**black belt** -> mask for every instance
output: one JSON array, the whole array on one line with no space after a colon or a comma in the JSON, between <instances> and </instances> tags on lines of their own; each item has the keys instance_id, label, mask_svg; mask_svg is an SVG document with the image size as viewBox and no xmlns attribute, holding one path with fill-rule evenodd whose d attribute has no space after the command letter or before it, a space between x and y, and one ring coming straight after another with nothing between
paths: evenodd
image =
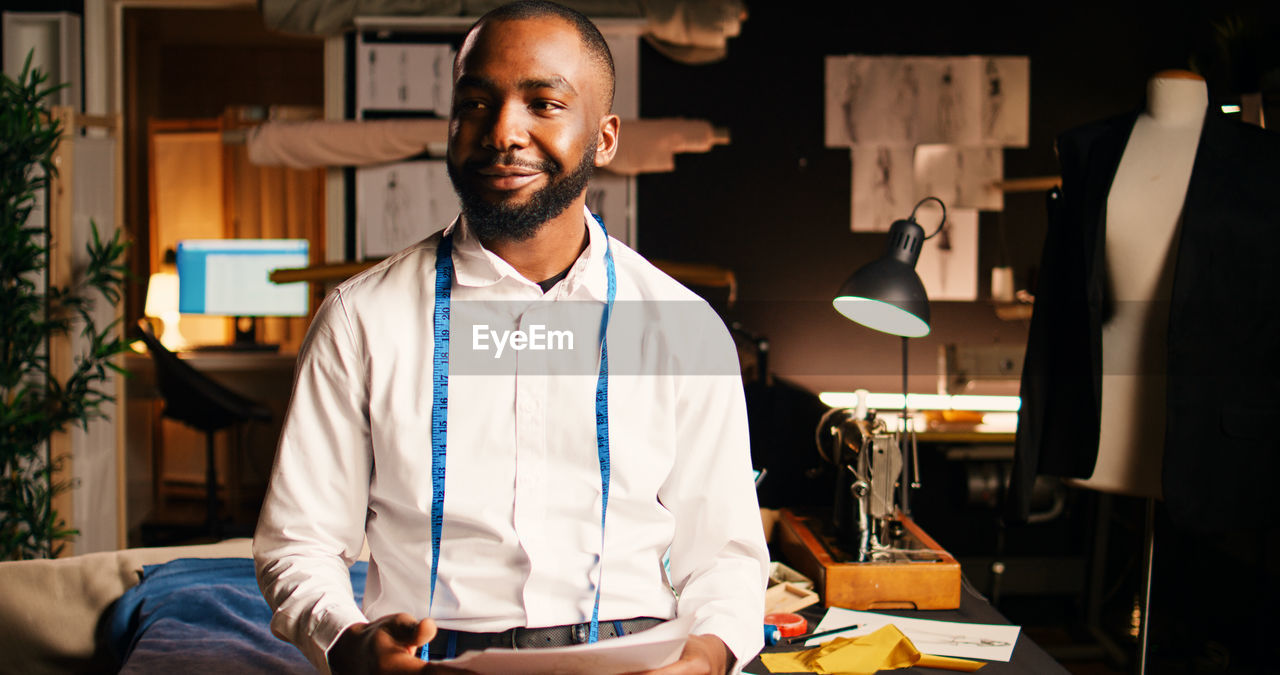
<instances>
[{"instance_id":1,"label":"black belt","mask_svg":"<svg viewBox=\"0 0 1280 675\"><path fill-rule=\"evenodd\" d=\"M432 661L461 655L465 652L491 648L522 649L560 647L586 643L589 637L590 623L584 623L538 628L518 627L495 633L476 633L441 629L429 644L429 654ZM643 617L623 620L600 621L598 625L598 639L603 640L642 631L664 622L658 618Z\"/></svg>"}]
</instances>

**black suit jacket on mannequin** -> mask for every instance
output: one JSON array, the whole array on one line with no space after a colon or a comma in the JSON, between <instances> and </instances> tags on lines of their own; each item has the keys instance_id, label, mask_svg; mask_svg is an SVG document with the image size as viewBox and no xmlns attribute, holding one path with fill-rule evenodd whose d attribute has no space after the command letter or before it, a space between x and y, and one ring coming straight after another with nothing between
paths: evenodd
<instances>
[{"instance_id":1,"label":"black suit jacket on mannequin","mask_svg":"<svg viewBox=\"0 0 1280 675\"><path fill-rule=\"evenodd\" d=\"M1167 413L1162 489L1171 518L1180 525L1204 532L1272 525L1280 514L1280 470L1280 134L1228 119L1210 108L1201 133L1178 233L1168 332ZM1026 519L1031 490L1036 474L1088 478L1097 459L1100 428L1102 357L1101 331L1110 303L1105 255L1106 204L1111 184L1138 114L1131 113L1070 130L1057 140L1063 178L1061 193L1050 194L1049 219L1023 373L1015 461L1007 502L1007 516L1016 523Z\"/></svg>"}]
</instances>

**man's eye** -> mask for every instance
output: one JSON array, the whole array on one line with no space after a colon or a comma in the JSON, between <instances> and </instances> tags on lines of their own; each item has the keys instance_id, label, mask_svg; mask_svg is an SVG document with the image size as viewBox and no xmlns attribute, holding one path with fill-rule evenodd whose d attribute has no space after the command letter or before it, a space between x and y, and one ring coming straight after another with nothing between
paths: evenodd
<instances>
[{"instance_id":1,"label":"man's eye","mask_svg":"<svg viewBox=\"0 0 1280 675\"><path fill-rule=\"evenodd\" d=\"M488 107L484 101L476 99L465 99L455 103L455 108L459 111L479 110Z\"/></svg>"},{"instance_id":2,"label":"man's eye","mask_svg":"<svg viewBox=\"0 0 1280 675\"><path fill-rule=\"evenodd\" d=\"M538 111L547 112L562 110L564 106L563 106L557 102L548 100L538 100L531 103L531 108Z\"/></svg>"}]
</instances>

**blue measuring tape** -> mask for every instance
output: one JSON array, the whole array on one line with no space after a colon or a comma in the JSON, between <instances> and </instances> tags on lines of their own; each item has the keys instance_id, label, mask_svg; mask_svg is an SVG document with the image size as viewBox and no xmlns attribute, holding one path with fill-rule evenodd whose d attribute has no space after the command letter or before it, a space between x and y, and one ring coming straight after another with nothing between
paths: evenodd
<instances>
[{"instance_id":1,"label":"blue measuring tape","mask_svg":"<svg viewBox=\"0 0 1280 675\"><path fill-rule=\"evenodd\" d=\"M431 509L432 543L429 607L433 606L441 543L445 489L451 286L454 277L451 234L443 236L436 251L436 271L433 319L433 398L431 423L433 500ZM610 446L609 442L607 330L616 296L616 272L607 230L599 216L592 215L605 235L606 251L607 295L600 326L600 363L595 395L596 435L602 491L600 577L597 583L588 639L592 644L598 640L599 607L603 574L604 529L606 521L610 483ZM426 660L428 656L425 644L419 651L419 658Z\"/></svg>"}]
</instances>

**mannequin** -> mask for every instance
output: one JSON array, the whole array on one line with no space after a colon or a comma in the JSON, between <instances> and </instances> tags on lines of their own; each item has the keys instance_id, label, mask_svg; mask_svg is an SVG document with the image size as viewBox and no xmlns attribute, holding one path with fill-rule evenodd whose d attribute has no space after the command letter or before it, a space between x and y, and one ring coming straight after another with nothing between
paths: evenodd
<instances>
[{"instance_id":1,"label":"mannequin","mask_svg":"<svg viewBox=\"0 0 1280 675\"><path fill-rule=\"evenodd\" d=\"M1161 72L1153 79L1148 110L1120 114L1066 131L1057 138L1063 188L1048 194L1049 218L1021 382L1022 404L1005 512L1011 522L1025 522L1036 475L1082 478L1090 488L1146 497L1160 495L1172 524L1198 534L1280 527L1280 500L1274 500L1275 476L1280 475L1280 438L1272 421L1279 419L1280 325L1274 306L1280 292L1274 257L1280 249L1280 211L1276 208L1280 171L1280 134L1234 120L1209 108L1203 81Z\"/></svg>"},{"instance_id":2,"label":"mannequin","mask_svg":"<svg viewBox=\"0 0 1280 675\"><path fill-rule=\"evenodd\" d=\"M1166 416L1166 348L1169 319L1168 310L1177 251L1176 236L1208 105L1208 92L1203 78L1187 71L1169 70L1156 73L1148 82L1146 109L1136 119L1108 193L1105 218L1105 252L1112 312L1102 325L1102 396L1098 456L1091 478L1074 481L1078 486L1106 492L1160 499Z\"/></svg>"}]
</instances>

